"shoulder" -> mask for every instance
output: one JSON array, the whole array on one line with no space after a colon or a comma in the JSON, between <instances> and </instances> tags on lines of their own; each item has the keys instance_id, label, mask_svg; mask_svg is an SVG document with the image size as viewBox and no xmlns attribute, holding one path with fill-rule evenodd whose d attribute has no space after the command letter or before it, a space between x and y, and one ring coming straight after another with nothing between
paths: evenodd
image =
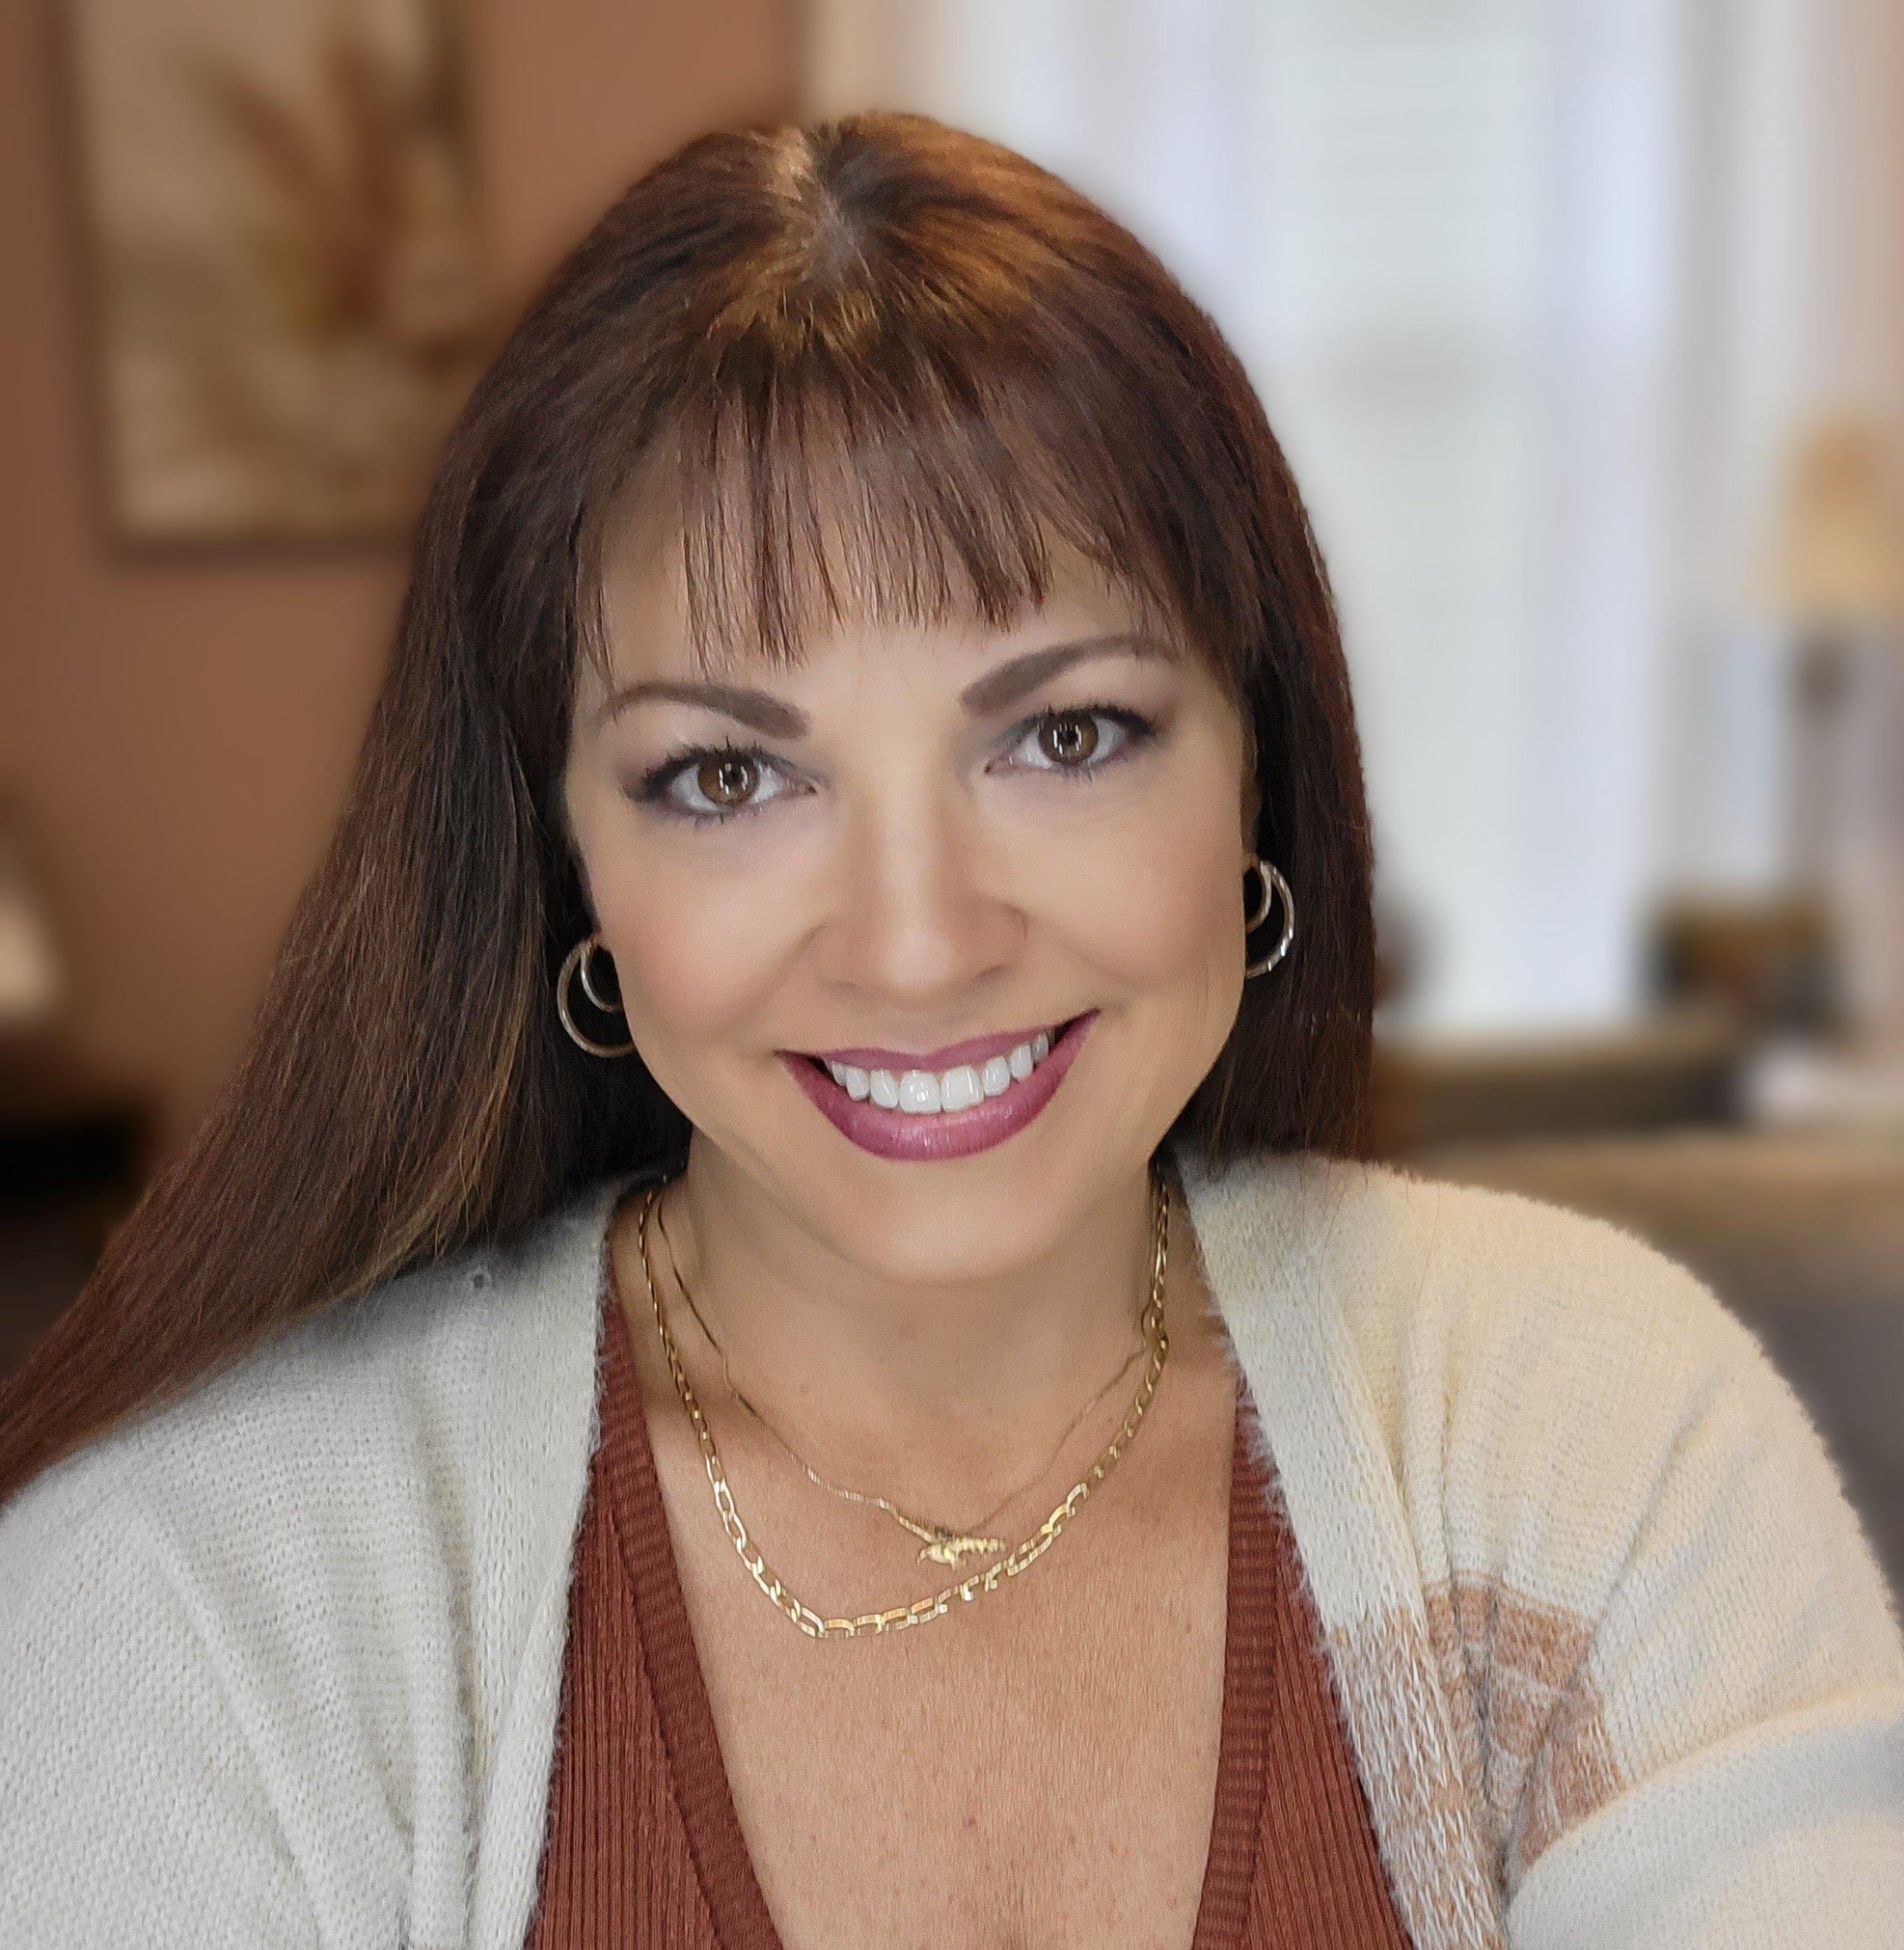
<instances>
[{"instance_id":1,"label":"shoulder","mask_svg":"<svg viewBox=\"0 0 1904 1950\"><path fill-rule=\"evenodd\" d=\"M172 1578L216 1606L246 1604L255 1616L292 1600L374 1608L387 1585L529 1573L552 1546L591 1441L598 1234L614 1186L604 1181L541 1216L506 1245L468 1248L412 1269L292 1325L176 1397L146 1409L33 1478L0 1511L0 1621L35 1604L33 1592L69 1581L100 1538L135 1533Z\"/></svg>"},{"instance_id":2,"label":"shoulder","mask_svg":"<svg viewBox=\"0 0 1904 1950\"><path fill-rule=\"evenodd\" d=\"M1753 1335L1699 1276L1649 1243L1609 1221L1515 1192L1443 1182L1397 1166L1302 1154L1246 1159L1218 1178L1189 1163L1184 1173L1212 1277L1269 1362L1307 1336L1359 1417L1364 1409L1414 1535L1423 1583L1495 1573L1571 1609L1597 1616L1640 1535L1659 1538L1662 1506L1751 1466L1781 1473L1811 1501L1837 1567L1868 1601L1878 1585L1875 1565L1817 1431Z\"/></svg>"},{"instance_id":3,"label":"shoulder","mask_svg":"<svg viewBox=\"0 0 1904 1950\"><path fill-rule=\"evenodd\" d=\"M1550 1394L1575 1404L1576 1413L1601 1401L1633 1406L1623 1393L1637 1379L1663 1407L1675 1392L1695 1389L1715 1374L1751 1365L1757 1346L1749 1330L1701 1276L1641 1237L1605 1218L1511 1190L1439 1181L1389 1166L1359 1202L1366 1222L1418 1276L1412 1296L1343 1291L1341 1299L1359 1336L1419 1355L1442 1346L1456 1366L1446 1381L1511 1376L1523 1401Z\"/></svg>"},{"instance_id":4,"label":"shoulder","mask_svg":"<svg viewBox=\"0 0 1904 1950\"><path fill-rule=\"evenodd\" d=\"M1331 1297L1342 1312L1391 1439L1422 1452L1421 1430L1438 1423L1441 1462L1452 1470L1465 1460L1473 1474L1452 1486L1499 1498L1540 1487L1558 1499L1570 1485L1610 1511L1638 1506L1690 1424L1711 1413L1720 1397L1761 1396L1773 1374L1754 1335L1699 1274L1638 1235L1604 1218L1515 1191L1439 1180L1395 1166L1340 1166L1326 1174L1342 1184L1337 1223L1323 1252Z\"/></svg>"},{"instance_id":5,"label":"shoulder","mask_svg":"<svg viewBox=\"0 0 1904 1950\"><path fill-rule=\"evenodd\" d=\"M1747 1360L1756 1345L1748 1330L1696 1274L1642 1238L1604 1219L1518 1193L1432 1178L1395 1163L1347 1159L1309 1152L1248 1157L1218 1175L1191 1159L1183 1164L1202 1251L1222 1263L1219 1283L1248 1308L1329 1307L1343 1322L1372 1381L1385 1396L1406 1380L1424 1381L1423 1362L1450 1387L1508 1371L1533 1384L1566 1370L1574 1378L1645 1367L1656 1382Z\"/></svg>"},{"instance_id":6,"label":"shoulder","mask_svg":"<svg viewBox=\"0 0 1904 1950\"><path fill-rule=\"evenodd\" d=\"M0 1511L0 1905L35 1919L38 1941L96 1941L135 1916L151 1943L201 1941L205 1889L225 1889L273 1943L315 1943L322 1915L353 1942L378 1942L420 1886L460 1890L469 1810L495 1769L541 1771L546 1757L525 1749L551 1721L568 1567L594 1438L600 1234L618 1184L604 1180L531 1224L508 1244L452 1253L319 1312L41 1473Z\"/></svg>"}]
</instances>

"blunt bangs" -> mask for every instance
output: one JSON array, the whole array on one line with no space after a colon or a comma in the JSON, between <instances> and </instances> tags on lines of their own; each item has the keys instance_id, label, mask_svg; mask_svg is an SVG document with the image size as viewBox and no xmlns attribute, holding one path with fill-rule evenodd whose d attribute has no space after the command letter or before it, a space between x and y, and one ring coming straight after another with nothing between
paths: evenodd
<instances>
[{"instance_id":1,"label":"blunt bangs","mask_svg":"<svg viewBox=\"0 0 1904 1950\"><path fill-rule=\"evenodd\" d=\"M608 471L586 498L577 553L577 648L606 669L600 592L604 553L619 525L662 506L680 541L689 639L702 666L796 663L815 631L852 623L926 628L968 620L1003 631L1047 600L1055 549L1073 551L1131 606L1138 627L1202 651L1234 702L1243 701L1242 650L1262 627L1254 580L1235 572L1249 547L1226 524L1234 484L1213 439L1209 402L1144 307L1105 303L1109 268L1066 256L1002 221L988 233L964 211L938 261L921 261L919 212L897 226L850 199L875 190L835 157L827 181L790 163L782 176L773 275L714 290L677 317L660 366L669 383L639 393L640 424L603 440Z\"/></svg>"}]
</instances>

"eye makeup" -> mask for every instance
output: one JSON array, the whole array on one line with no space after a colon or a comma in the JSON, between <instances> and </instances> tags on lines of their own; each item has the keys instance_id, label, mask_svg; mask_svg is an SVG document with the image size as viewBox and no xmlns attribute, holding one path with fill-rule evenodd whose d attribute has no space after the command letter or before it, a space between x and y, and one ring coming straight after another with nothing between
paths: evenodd
<instances>
[{"instance_id":1,"label":"eye makeup","mask_svg":"<svg viewBox=\"0 0 1904 1950\"><path fill-rule=\"evenodd\" d=\"M787 794L784 790L725 808L705 809L682 803L672 787L707 760L741 760L763 773L785 774L781 761L762 747L730 739L698 743L678 748L643 773L627 788L631 799L662 815L700 827L721 826L764 811ZM1005 749L1013 751L1051 723L1102 717L1117 724L1124 734L1107 756L1082 764L1036 764L1014 769L1073 784L1087 784L1153 744L1159 735L1159 723L1145 714L1107 701L1043 710L1014 727Z\"/></svg>"}]
</instances>

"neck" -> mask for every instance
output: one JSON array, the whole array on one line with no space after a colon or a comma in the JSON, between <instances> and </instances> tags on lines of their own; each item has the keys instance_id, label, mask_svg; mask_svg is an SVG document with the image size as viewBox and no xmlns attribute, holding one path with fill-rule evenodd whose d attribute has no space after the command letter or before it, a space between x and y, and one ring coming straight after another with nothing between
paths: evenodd
<instances>
[{"instance_id":1,"label":"neck","mask_svg":"<svg viewBox=\"0 0 1904 1950\"><path fill-rule=\"evenodd\" d=\"M719 1362L685 1303L687 1295L726 1354L736 1386L811 1464L834 1481L962 1505L999 1490L1042 1460L1067 1424L1127 1366L1124 1382L1086 1422L1102 1443L1128 1406L1143 1371L1140 1317L1150 1295L1155 1242L1149 1174L1119 1180L1032 1260L979 1277L900 1281L851 1257L850 1246L819 1235L695 1139L685 1172L663 1194L648 1225L649 1256L671 1330L703 1403L728 1404ZM1188 1229L1173 1206L1171 1233L1174 1258Z\"/></svg>"}]
</instances>

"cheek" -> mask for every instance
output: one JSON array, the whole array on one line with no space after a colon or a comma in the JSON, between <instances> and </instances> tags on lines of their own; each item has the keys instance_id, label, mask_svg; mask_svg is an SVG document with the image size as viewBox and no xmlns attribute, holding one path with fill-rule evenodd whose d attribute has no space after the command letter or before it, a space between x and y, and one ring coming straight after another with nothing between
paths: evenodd
<instances>
[{"instance_id":1,"label":"cheek","mask_svg":"<svg viewBox=\"0 0 1904 1950\"><path fill-rule=\"evenodd\" d=\"M658 842L642 829L642 815L608 780L601 778L577 791L572 817L602 940L612 956L630 1034L664 1089L692 1069L697 1047L717 1042L750 1012L779 979L784 957L774 918L784 909L760 898L759 877L722 869L718 850Z\"/></svg>"},{"instance_id":2,"label":"cheek","mask_svg":"<svg viewBox=\"0 0 1904 1950\"><path fill-rule=\"evenodd\" d=\"M717 874L671 873L650 862L597 883L597 908L603 937L614 955L631 1031L643 1048L714 1038L754 1010L779 979L784 959L774 904L760 900L757 881L723 881Z\"/></svg>"},{"instance_id":3,"label":"cheek","mask_svg":"<svg viewBox=\"0 0 1904 1950\"><path fill-rule=\"evenodd\" d=\"M1198 852L1185 847L1163 849L1132 859L1122 878L1123 888L1106 889L1106 924L1116 928L1124 963L1134 974L1159 983L1189 980L1219 971L1232 959L1230 936L1235 931L1229 856L1233 849L1214 846Z\"/></svg>"},{"instance_id":4,"label":"cheek","mask_svg":"<svg viewBox=\"0 0 1904 1950\"><path fill-rule=\"evenodd\" d=\"M1112 843L1080 847L1069 859L1061 881L1072 938L1089 943L1093 959L1128 983L1132 994L1167 988L1218 994L1239 979L1242 959L1241 860L1236 813L1228 804L1212 804L1202 793L1169 795L1117 832Z\"/></svg>"}]
</instances>

